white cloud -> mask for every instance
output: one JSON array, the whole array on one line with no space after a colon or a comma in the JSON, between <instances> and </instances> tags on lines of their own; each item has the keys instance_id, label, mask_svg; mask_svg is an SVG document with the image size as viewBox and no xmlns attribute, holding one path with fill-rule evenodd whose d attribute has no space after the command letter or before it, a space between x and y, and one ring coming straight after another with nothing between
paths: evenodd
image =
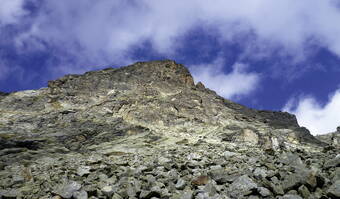
<instances>
[{"instance_id":1,"label":"white cloud","mask_svg":"<svg viewBox=\"0 0 340 199\"><path fill-rule=\"evenodd\" d=\"M337 90L334 94L329 97L329 101L323 106L318 103L313 97L304 97L300 98L297 102L297 104L295 99L289 101L283 109L285 111L295 114L297 118L299 125L307 127L313 135L322 134L328 133L336 131L336 127L340 125L340 90ZM296 107L293 105L296 104Z\"/></svg>"},{"instance_id":2,"label":"white cloud","mask_svg":"<svg viewBox=\"0 0 340 199\"><path fill-rule=\"evenodd\" d=\"M253 30L258 37L269 42L282 45L289 50L302 47L305 41L313 37L319 39L322 44L329 47L336 53L340 54L340 40L337 36L340 32L340 26L335 26L333 22L340 18L340 12L330 0L316 1L303 0L299 1L291 0L281 0L277 1L265 0L226 1L218 0L212 4L206 1L189 0L184 2L179 0L169 1L143 0L133 3L120 0L114 1L106 0L94 2L89 0L75 1L61 0L43 2L39 15L34 22L40 31L34 34L51 42L60 42L71 41L71 44L78 41L85 49L97 52L101 49L105 52L116 52L128 49L132 45L149 38L160 52L169 52L177 37L183 35L191 28L198 25L211 25L220 31L220 37L229 39L241 32ZM1 0L7 2L23 2L18 0Z\"/></svg>"},{"instance_id":3,"label":"white cloud","mask_svg":"<svg viewBox=\"0 0 340 199\"><path fill-rule=\"evenodd\" d=\"M24 1L25 0L0 0L0 25L5 25L15 23L17 23L19 18L26 14L28 12L23 9Z\"/></svg>"},{"instance_id":4,"label":"white cloud","mask_svg":"<svg viewBox=\"0 0 340 199\"><path fill-rule=\"evenodd\" d=\"M226 75L223 71L224 65L224 61L221 57L217 59L212 63L208 64L195 65L190 67L192 73L196 82L200 81L208 88L215 91L220 95L226 98L231 99L239 98L249 94L255 90L258 86L260 79L260 74L246 71L247 65L240 63L235 63L232 67L232 71Z\"/></svg>"},{"instance_id":5,"label":"white cloud","mask_svg":"<svg viewBox=\"0 0 340 199\"><path fill-rule=\"evenodd\" d=\"M333 0L276 0L245 0L241 1L227 0L217 0L213 3L201 0L176 0L170 1L148 0L131 1L119 0L103 0L99 1L85 0L60 0L56 1L31 1L40 5L35 14L26 17L25 26L30 26L17 35L13 35L18 51L43 50L42 48L54 49L54 62L47 67L53 67L53 71L84 71L80 68L92 69L96 66L114 63L125 63L131 59L130 51L149 40L154 50L168 57L176 57L177 49L182 46L183 38L192 28L199 27L208 31L212 31L222 45L227 41L240 42L244 51L240 59L252 57L259 58L270 56L275 49L280 49L281 56L287 54L291 56L289 60L295 62L305 59L311 49L305 46L316 45L325 47L340 57L340 26L336 25L336 21L340 21L340 13ZM9 22L18 22L18 16L23 16L22 4L25 0L0 0L3 20ZM255 36L248 40L244 39L250 33Z\"/></svg>"}]
</instances>

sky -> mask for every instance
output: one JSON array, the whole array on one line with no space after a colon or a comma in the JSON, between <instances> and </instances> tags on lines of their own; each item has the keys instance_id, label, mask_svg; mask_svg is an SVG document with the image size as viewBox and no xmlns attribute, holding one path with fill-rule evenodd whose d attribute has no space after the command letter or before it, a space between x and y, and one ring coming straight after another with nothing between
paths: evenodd
<instances>
[{"instance_id":1,"label":"sky","mask_svg":"<svg viewBox=\"0 0 340 199\"><path fill-rule=\"evenodd\" d=\"M240 1L228 0L216 0L212 2L201 0L129 0L60 0L56 1L40 0L0 0L0 91L9 92L46 87L48 80L55 79L67 74L79 74L92 70L128 65L138 61L146 61L164 59L171 59L188 67L196 82L201 81L209 88L216 91L221 96L252 108L289 112L295 114L300 125L308 128L314 135L333 132L340 123L340 3L336 0L247 0Z\"/></svg>"}]
</instances>

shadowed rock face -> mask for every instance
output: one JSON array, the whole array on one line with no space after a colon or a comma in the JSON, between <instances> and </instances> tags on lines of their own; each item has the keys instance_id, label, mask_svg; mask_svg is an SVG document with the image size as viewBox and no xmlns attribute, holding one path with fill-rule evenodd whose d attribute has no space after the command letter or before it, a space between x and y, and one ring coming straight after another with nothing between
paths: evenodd
<instances>
[{"instance_id":1,"label":"shadowed rock face","mask_svg":"<svg viewBox=\"0 0 340 199\"><path fill-rule=\"evenodd\" d=\"M254 110L222 98L201 83L195 85L192 76L184 66L169 60L163 61L139 62L129 66L116 69L111 68L86 73L82 75L69 75L53 81L49 81L47 88L6 94L0 93L0 170L0 178L5 180L0 183L0 197L15 197L25 194L26 198L48 197L56 195L66 198L86 196L125 198L130 197L145 198L158 197L162 198L199 197L227 196L240 198L252 195L267 197L288 194L315 194L328 195L327 190L332 184L316 185L312 187L304 179L314 166L319 169L312 179L331 178L330 167L324 170L322 166L327 159L335 159L336 147L329 148L327 144L313 137L307 129L298 126L295 116L288 113ZM295 167L290 159L297 160L302 171L289 169ZM206 179L199 186L191 182L196 179ZM289 181L292 185L287 188L282 185L283 180ZM278 163L281 158L289 159L284 163ZM293 174L285 180L284 174ZM39 186L45 180L45 189ZM256 175L267 175L263 179ZM68 171L59 177L61 171ZM130 178L127 185L126 177ZM201 187L203 191L197 192Z\"/></svg>"}]
</instances>

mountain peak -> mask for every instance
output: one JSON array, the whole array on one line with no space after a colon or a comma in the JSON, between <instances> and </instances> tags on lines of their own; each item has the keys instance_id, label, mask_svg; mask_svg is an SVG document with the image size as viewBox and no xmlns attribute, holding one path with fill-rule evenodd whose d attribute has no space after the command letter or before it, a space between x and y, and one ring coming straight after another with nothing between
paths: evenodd
<instances>
[{"instance_id":1,"label":"mountain peak","mask_svg":"<svg viewBox=\"0 0 340 199\"><path fill-rule=\"evenodd\" d=\"M194 84L193 78L187 68L182 65L170 60L164 60L162 61L140 62L124 67L116 69L112 68L108 68L103 70L88 72L82 75L68 75L56 80L48 82L48 86L53 93L63 90L71 91L96 92L107 89L111 89L118 85L124 84L126 85L141 86L151 84L175 87L180 87L184 86L193 88Z\"/></svg>"},{"instance_id":2,"label":"mountain peak","mask_svg":"<svg viewBox=\"0 0 340 199\"><path fill-rule=\"evenodd\" d=\"M199 198L217 195L243 199L253 193L255 197L269 197L302 192L313 193L317 190L327 191L334 195L333 189L323 185L325 181L330 182L332 168L338 166L339 160L336 155L338 144L336 136L322 138L326 143L320 141L310 134L308 130L299 126L294 115L287 113L251 109L218 96L215 92L208 89L201 83L195 85L192 76L184 66L173 61L165 61L140 62L121 68L111 68L86 73L82 75L67 75L54 81L50 81L47 88L10 93L0 97L0 188L0 198L18 198L24 194L25 198L49 198L55 195L59 198L76 198L77 194L99 198L179 198L185 194L190 198ZM314 170L315 165L325 172L319 175ZM203 191L210 192L205 195L197 196ZM126 184L127 179L133 183ZM334 191L338 185L334 184Z\"/></svg>"}]
</instances>

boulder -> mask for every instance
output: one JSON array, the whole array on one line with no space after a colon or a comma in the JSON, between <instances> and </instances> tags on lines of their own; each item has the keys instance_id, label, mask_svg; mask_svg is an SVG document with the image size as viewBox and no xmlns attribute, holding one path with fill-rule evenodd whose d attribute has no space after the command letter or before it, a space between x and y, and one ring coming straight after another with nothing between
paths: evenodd
<instances>
[{"instance_id":1,"label":"boulder","mask_svg":"<svg viewBox=\"0 0 340 199\"><path fill-rule=\"evenodd\" d=\"M72 198L73 194L74 194L79 190L81 189L81 184L75 181L67 181L62 184L57 186L55 190L53 191L56 195L57 194L66 199Z\"/></svg>"},{"instance_id":2,"label":"boulder","mask_svg":"<svg viewBox=\"0 0 340 199\"><path fill-rule=\"evenodd\" d=\"M257 185L250 177L246 175L243 175L238 178L231 184L229 188L231 196L235 197L239 197L247 195L249 195L254 191L255 191L258 186Z\"/></svg>"},{"instance_id":3,"label":"boulder","mask_svg":"<svg viewBox=\"0 0 340 199\"><path fill-rule=\"evenodd\" d=\"M340 180L335 181L332 185L331 185L327 191L327 195L332 198L340 198Z\"/></svg>"}]
</instances>

